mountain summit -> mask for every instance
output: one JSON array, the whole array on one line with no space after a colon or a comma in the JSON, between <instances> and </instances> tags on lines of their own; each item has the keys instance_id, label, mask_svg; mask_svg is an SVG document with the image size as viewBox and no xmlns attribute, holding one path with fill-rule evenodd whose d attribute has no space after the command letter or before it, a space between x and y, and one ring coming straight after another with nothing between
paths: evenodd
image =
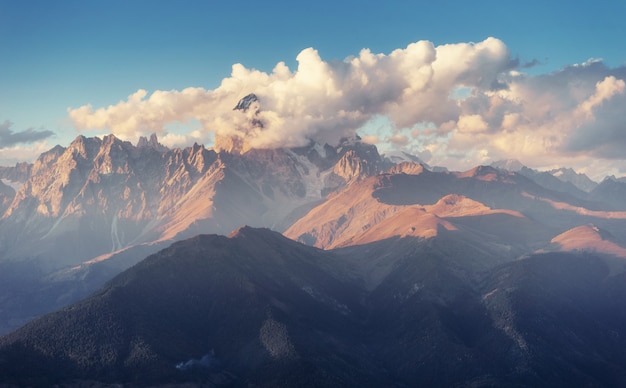
<instances>
[{"instance_id":1,"label":"mountain summit","mask_svg":"<svg viewBox=\"0 0 626 388\"><path fill-rule=\"evenodd\" d=\"M251 93L242 98L233 109L234 110L241 110L239 111L247 112L251 105L254 103L259 101L258 97L253 93Z\"/></svg>"},{"instance_id":2,"label":"mountain summit","mask_svg":"<svg viewBox=\"0 0 626 388\"><path fill-rule=\"evenodd\" d=\"M163 152L167 152L168 148L159 143L157 136L154 132L150 137L149 140L145 136L141 136L138 141L136 147L138 148L149 147L153 148L158 151Z\"/></svg>"},{"instance_id":3,"label":"mountain summit","mask_svg":"<svg viewBox=\"0 0 626 388\"><path fill-rule=\"evenodd\" d=\"M252 131L264 129L264 124L259 117L260 107L260 103L259 99L255 94L251 93L239 100L233 110L244 116L243 120L237 131L232 133L226 134L216 133L214 139L214 149L218 151L225 151L240 154L245 153L253 148L248 142L247 135Z\"/></svg>"}]
</instances>

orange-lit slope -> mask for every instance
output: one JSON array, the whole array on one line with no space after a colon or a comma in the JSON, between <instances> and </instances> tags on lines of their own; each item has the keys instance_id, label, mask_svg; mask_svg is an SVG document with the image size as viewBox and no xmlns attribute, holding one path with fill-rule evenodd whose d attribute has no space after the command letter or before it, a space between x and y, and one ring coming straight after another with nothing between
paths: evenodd
<instances>
[{"instance_id":1,"label":"orange-lit slope","mask_svg":"<svg viewBox=\"0 0 626 388\"><path fill-rule=\"evenodd\" d=\"M568 251L581 250L585 250L614 255L620 257L626 258L626 248L622 247L614 242L609 240L605 233L596 226L590 224L576 227L569 230L553 238L551 242L558 247L558 250Z\"/></svg>"}]
</instances>

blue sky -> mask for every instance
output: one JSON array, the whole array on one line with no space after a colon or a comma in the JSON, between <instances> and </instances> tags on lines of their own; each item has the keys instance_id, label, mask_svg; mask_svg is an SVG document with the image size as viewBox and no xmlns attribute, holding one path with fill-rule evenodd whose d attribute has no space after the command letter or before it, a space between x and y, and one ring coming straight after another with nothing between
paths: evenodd
<instances>
[{"instance_id":1,"label":"blue sky","mask_svg":"<svg viewBox=\"0 0 626 388\"><path fill-rule=\"evenodd\" d=\"M108 127L91 130L68 116L68 108L74 109L91 104L94 110L118 104L139 90L145 90L147 99L155 91L181 91L190 86L214 92L230 76L234 63L269 74L281 60L295 73L298 68L296 57L304 50L313 46L323 62L332 64L358 55L362 48L385 55L421 40L431 42L434 47L449 44L480 42L494 36L506 46L509 59L517 63L516 67L497 68L500 73L519 71L530 77L526 82L512 81L524 90L545 76L548 83L558 81L555 73L594 58L602 58L602 63L586 62L590 71L575 73L566 83L578 82L591 85L571 107L579 106L599 92L592 87L610 76L604 85L607 92L592 109L598 115L620 96L620 75L626 62L626 28L622 18L626 13L626 3L621 1L595 1L572 5L554 1L505 2L499 1L443 1L431 2L409 1L372 2L364 1L271 2L181 1L20 1L0 0L0 164L10 164L21 158L33 158L39 151L58 143L66 146L78 133L93 135L117 131ZM506 148L473 148L471 159L454 158L454 154L464 153L463 147L437 147L433 138L427 141L420 133L433 125L440 129L439 142L456 141L443 123L426 120L399 127L396 119L387 120L387 110L381 108L362 119L369 127L359 130L383 147L391 140L431 160L455 166L494 159L505 154ZM568 163L573 166L589 166L584 157L605 160L596 166L594 173L626 173L619 155L602 144L592 149L584 148L585 136L581 135L554 151L553 163ZM187 115L186 120L164 123L160 133L202 131L207 122ZM485 112L467 110L478 101L467 101L463 116L454 117L455 125L475 124L481 114L485 125L491 126ZM571 135L579 134L599 119L572 124ZM519 151L515 156L532 165L534 153ZM617 130L606 129L605 137L624 139ZM550 161L546 159L534 164L549 167ZM473 84L468 90L482 91Z\"/></svg>"}]
</instances>

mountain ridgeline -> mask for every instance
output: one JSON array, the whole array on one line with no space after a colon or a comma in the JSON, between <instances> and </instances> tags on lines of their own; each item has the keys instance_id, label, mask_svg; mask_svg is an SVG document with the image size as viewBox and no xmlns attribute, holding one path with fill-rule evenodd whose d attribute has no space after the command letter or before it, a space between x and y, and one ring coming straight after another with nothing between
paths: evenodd
<instances>
[{"instance_id":1,"label":"mountain ridgeline","mask_svg":"<svg viewBox=\"0 0 626 388\"><path fill-rule=\"evenodd\" d=\"M0 339L0 379L8 384L24 385L83 384L91 383L145 385L192 383L213 386L615 386L626 384L626 280L622 260L593 253L544 253L498 264L485 271L483 259L498 261L498 255L448 232L426 242L414 237L386 240L366 245L328 251L302 245L269 230L245 227L229 236L201 235L176 243L120 274L89 298L54 313L38 318ZM614 263L622 266L620 274L610 274Z\"/></svg>"},{"instance_id":2,"label":"mountain ridgeline","mask_svg":"<svg viewBox=\"0 0 626 388\"><path fill-rule=\"evenodd\" d=\"M43 154L28 169L21 165L5 170L4 180L20 187L16 191L8 185L0 185L0 202L5 209L0 221L0 283L5 285L6 301L0 300L0 334L37 315L85 295L111 276L175 241L203 233L227 234L242 225L266 226L281 230L329 193L338 190L363 177L384 170L386 163L374 147L354 139L346 140L334 147L315 144L295 149L251 150L243 154L209 149L196 144L184 149L168 149L160 144L155 136L140 139L136 146L110 135L101 139L79 136L66 148L58 146ZM42 300L28 295L39 292L46 296ZM24 182L10 181L17 176ZM23 290L16 289L15 284L22 284ZM53 293L59 300L51 300Z\"/></svg>"},{"instance_id":3,"label":"mountain ridgeline","mask_svg":"<svg viewBox=\"0 0 626 388\"><path fill-rule=\"evenodd\" d=\"M334 190L363 174L378 172L382 162L374 147L356 143L339 147L316 148L312 146L293 150L252 150L245 154L218 153L198 145L184 149L169 150L159 144L155 136L149 142L142 138L136 147L109 134L102 139L79 136L67 149L58 146L40 156L32 166L30 174L13 198L5 194L10 203L2 217L0 248L4 256L12 260L38 259L53 267L62 267L133 245L160 240L192 236L200 230L228 233L243 224L260 225L276 225L291 209L322 197L322 191ZM326 181L318 185L316 173L326 172Z\"/></svg>"},{"instance_id":4,"label":"mountain ridgeline","mask_svg":"<svg viewBox=\"0 0 626 388\"><path fill-rule=\"evenodd\" d=\"M105 384L152 385L263 386L626 386L626 181L610 177L597 184L567 168L541 173L511 160L458 172L428 166L409 154L380 155L375 147L355 139L344 139L337 145L311 143L299 148L266 150L249 148L242 139L217 139L213 150L197 144L183 149L167 149L153 136L132 144L110 135L103 138L78 136L68 147L55 146L32 163L0 168L0 335L0 378L0 383L21 386ZM235 110L258 109L256 96L245 96Z\"/></svg>"}]
</instances>

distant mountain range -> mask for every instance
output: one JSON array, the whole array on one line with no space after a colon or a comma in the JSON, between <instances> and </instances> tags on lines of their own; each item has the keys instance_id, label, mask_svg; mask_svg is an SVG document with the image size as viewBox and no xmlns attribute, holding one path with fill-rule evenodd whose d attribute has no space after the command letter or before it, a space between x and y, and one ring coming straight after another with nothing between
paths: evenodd
<instances>
[{"instance_id":1,"label":"distant mountain range","mask_svg":"<svg viewBox=\"0 0 626 388\"><path fill-rule=\"evenodd\" d=\"M0 168L0 334L0 383L42 386L57 384L177 384L285 386L618 386L626 384L626 180L609 177L598 184L568 168L540 172L511 159L461 172L432 167L406 152L380 155L376 147L355 139L344 139L336 146L313 143L300 148L265 150L251 148L241 139L217 139L213 150L197 144L184 149L167 149L153 136L132 144L110 135L103 138L78 136L68 147L56 146L32 163ZM257 97L250 94L235 108L243 111L253 108Z\"/></svg>"},{"instance_id":2,"label":"distant mountain range","mask_svg":"<svg viewBox=\"0 0 626 388\"><path fill-rule=\"evenodd\" d=\"M559 187L563 190L568 190L573 186L577 189L587 193L591 191L599 185L583 173L576 173L572 168L561 168L544 171L539 171L526 167L520 162L514 159L495 161L491 166L496 168L520 173L532 179L537 180L546 185L550 185L556 188ZM561 183L556 182L552 177L557 178Z\"/></svg>"}]
</instances>

